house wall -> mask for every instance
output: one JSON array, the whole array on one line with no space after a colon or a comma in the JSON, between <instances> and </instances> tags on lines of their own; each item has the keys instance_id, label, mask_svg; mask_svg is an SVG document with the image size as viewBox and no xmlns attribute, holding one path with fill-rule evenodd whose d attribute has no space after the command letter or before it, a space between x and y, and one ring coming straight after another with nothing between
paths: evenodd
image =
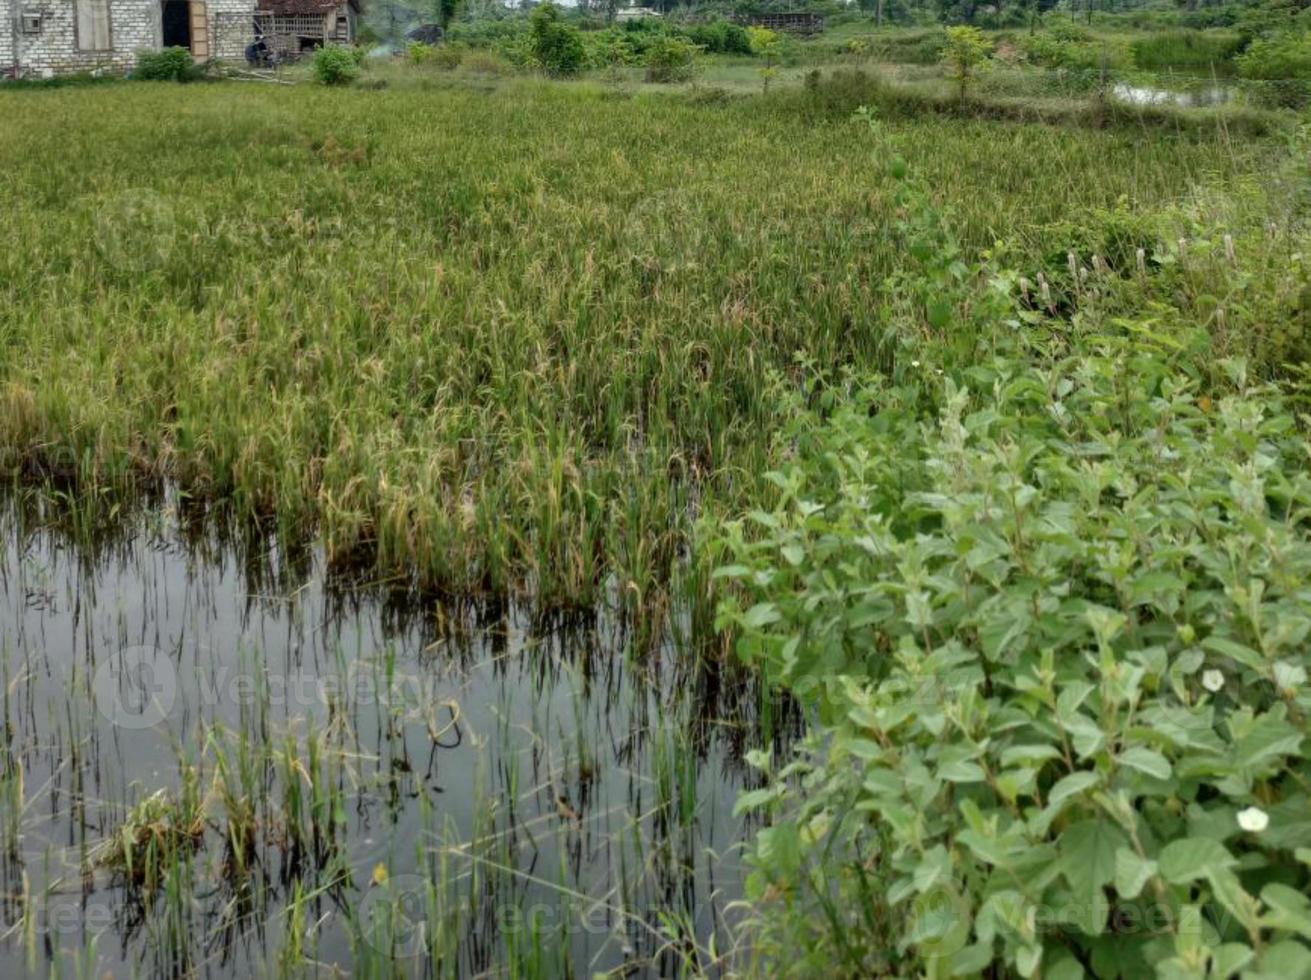
<instances>
[{"instance_id":1,"label":"house wall","mask_svg":"<svg viewBox=\"0 0 1311 980\"><path fill-rule=\"evenodd\" d=\"M16 10L8 0L0 0L4 7L0 12L0 78L4 78L9 74L14 61L13 50L13 32L15 28L13 21Z\"/></svg>"},{"instance_id":2,"label":"house wall","mask_svg":"<svg viewBox=\"0 0 1311 980\"><path fill-rule=\"evenodd\" d=\"M134 63L136 50L158 48L160 32L160 9L158 0L109 0L111 49L106 51L79 51L77 45L75 0L19 0L22 13L40 12L41 28L38 34L24 34L19 38L23 73L29 76L43 77L56 74L103 69L119 70L128 68ZM13 63L12 54L7 64Z\"/></svg>"},{"instance_id":3,"label":"house wall","mask_svg":"<svg viewBox=\"0 0 1311 980\"><path fill-rule=\"evenodd\" d=\"M111 49L106 51L80 51L76 44L76 0L19 0L21 12L41 12L42 21L40 34L20 36L21 73L29 77L46 77L57 74L96 70L125 71L134 66L137 51L159 49L162 36L162 0L109 0ZM207 11L210 57L222 59L240 59L254 34L251 27L253 0L209 0ZM20 26L12 23L12 14L7 10L4 16L4 29L0 29L0 74L8 74L15 63L14 35ZM13 0L0 0L8 6Z\"/></svg>"},{"instance_id":4,"label":"house wall","mask_svg":"<svg viewBox=\"0 0 1311 980\"><path fill-rule=\"evenodd\" d=\"M254 39L253 22L254 0L209 0L210 48L212 58L224 60L240 60L244 58L245 48Z\"/></svg>"}]
</instances>

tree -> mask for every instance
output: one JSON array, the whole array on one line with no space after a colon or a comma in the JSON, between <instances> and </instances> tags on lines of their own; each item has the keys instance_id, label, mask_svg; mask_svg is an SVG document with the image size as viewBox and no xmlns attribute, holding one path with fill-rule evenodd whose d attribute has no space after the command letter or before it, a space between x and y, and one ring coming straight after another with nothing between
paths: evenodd
<instances>
[{"instance_id":1,"label":"tree","mask_svg":"<svg viewBox=\"0 0 1311 980\"><path fill-rule=\"evenodd\" d=\"M764 88L767 93L770 81L777 75L777 62L781 53L782 39L778 33L767 28L756 26L746 28L752 53L764 59L766 65L760 70Z\"/></svg>"},{"instance_id":2,"label":"tree","mask_svg":"<svg viewBox=\"0 0 1311 980\"><path fill-rule=\"evenodd\" d=\"M534 9L530 17L533 53L542 70L553 75L575 75L582 69L585 59L585 52L579 32L576 28L561 22L559 8L549 0Z\"/></svg>"},{"instance_id":3,"label":"tree","mask_svg":"<svg viewBox=\"0 0 1311 980\"><path fill-rule=\"evenodd\" d=\"M947 40L942 59L950 67L952 76L958 84L960 102L965 102L969 81L988 60L991 50L991 44L984 36L980 29L972 26L957 26L946 29Z\"/></svg>"},{"instance_id":4,"label":"tree","mask_svg":"<svg viewBox=\"0 0 1311 980\"><path fill-rule=\"evenodd\" d=\"M434 13L438 22L443 29L447 28L454 19L461 6L461 0L434 0Z\"/></svg>"}]
</instances>

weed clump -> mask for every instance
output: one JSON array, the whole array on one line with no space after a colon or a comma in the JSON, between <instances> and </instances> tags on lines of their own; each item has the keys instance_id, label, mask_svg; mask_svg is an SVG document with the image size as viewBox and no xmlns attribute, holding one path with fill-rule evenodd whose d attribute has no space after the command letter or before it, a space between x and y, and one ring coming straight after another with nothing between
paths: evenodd
<instances>
[{"instance_id":1,"label":"weed clump","mask_svg":"<svg viewBox=\"0 0 1311 980\"><path fill-rule=\"evenodd\" d=\"M144 81L162 81L185 82L195 80L200 73L189 50L182 47L171 47L156 51L138 52L136 66L132 78Z\"/></svg>"},{"instance_id":2,"label":"weed clump","mask_svg":"<svg viewBox=\"0 0 1311 980\"><path fill-rule=\"evenodd\" d=\"M338 45L326 45L315 52L311 65L311 69L316 80L324 86L348 86L359 78L361 69L359 59L353 51Z\"/></svg>"},{"instance_id":3,"label":"weed clump","mask_svg":"<svg viewBox=\"0 0 1311 980\"><path fill-rule=\"evenodd\" d=\"M120 875L131 885L151 894L160 887L177 864L184 862L203 844L205 823L198 798L185 790L179 799L162 790L144 798L131 809L114 835L103 842L93 856L95 863Z\"/></svg>"}]
</instances>

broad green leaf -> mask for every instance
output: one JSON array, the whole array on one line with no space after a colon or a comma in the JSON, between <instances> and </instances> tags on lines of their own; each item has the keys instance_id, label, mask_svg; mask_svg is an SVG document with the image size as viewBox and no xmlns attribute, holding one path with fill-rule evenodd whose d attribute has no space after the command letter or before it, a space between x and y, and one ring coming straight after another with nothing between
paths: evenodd
<instances>
[{"instance_id":1,"label":"broad green leaf","mask_svg":"<svg viewBox=\"0 0 1311 980\"><path fill-rule=\"evenodd\" d=\"M1132 899L1138 896L1146 883L1157 870L1157 865L1155 861L1143 858L1129 848L1125 847L1117 850L1115 857L1115 885L1117 893L1123 898Z\"/></svg>"},{"instance_id":2,"label":"broad green leaf","mask_svg":"<svg viewBox=\"0 0 1311 980\"><path fill-rule=\"evenodd\" d=\"M1065 776L1052 787L1048 797L1049 806L1055 807L1067 799L1088 789L1100 783L1100 778L1096 773L1088 771L1079 771Z\"/></svg>"},{"instance_id":3,"label":"broad green leaf","mask_svg":"<svg viewBox=\"0 0 1311 980\"><path fill-rule=\"evenodd\" d=\"M1115 878L1117 866L1117 852L1127 845L1127 837L1114 823L1101 819L1090 819L1071 825L1062 833L1058 844L1062 872L1075 894L1080 909L1079 924L1089 935L1098 935L1105 927L1105 920L1109 909L1101 890Z\"/></svg>"},{"instance_id":4,"label":"broad green leaf","mask_svg":"<svg viewBox=\"0 0 1311 980\"><path fill-rule=\"evenodd\" d=\"M1252 961L1254 954L1251 948L1243 943L1232 942L1219 945L1211 953L1211 975L1219 980L1227 980L1235 975Z\"/></svg>"},{"instance_id":5,"label":"broad green leaf","mask_svg":"<svg viewBox=\"0 0 1311 980\"><path fill-rule=\"evenodd\" d=\"M1004 750L1001 756L1002 767L1009 767L1019 765L1028 765L1039 766L1047 761L1061 758L1061 754L1058 749L1051 745L1041 744L1011 746Z\"/></svg>"},{"instance_id":6,"label":"broad green leaf","mask_svg":"<svg viewBox=\"0 0 1311 980\"><path fill-rule=\"evenodd\" d=\"M1169 761L1160 753L1143 747L1133 747L1122 752L1118 758L1121 764L1157 779L1166 780L1170 778L1172 771Z\"/></svg>"},{"instance_id":7,"label":"broad green leaf","mask_svg":"<svg viewBox=\"0 0 1311 980\"><path fill-rule=\"evenodd\" d=\"M922 894L933 888L950 881L952 876L952 864L949 852L941 845L936 845L922 856L913 873L914 890Z\"/></svg>"},{"instance_id":8,"label":"broad green leaf","mask_svg":"<svg viewBox=\"0 0 1311 980\"><path fill-rule=\"evenodd\" d=\"M1296 932L1306 938L1311 940L1311 898L1286 885L1278 883L1270 883L1261 890L1261 898L1269 908L1263 922L1268 928L1281 929Z\"/></svg>"},{"instance_id":9,"label":"broad green leaf","mask_svg":"<svg viewBox=\"0 0 1311 980\"><path fill-rule=\"evenodd\" d=\"M1210 838L1191 837L1170 842L1162 850L1158 858L1159 871L1163 878L1171 884L1184 884L1204 878L1215 872L1233 867L1237 862L1220 841Z\"/></svg>"},{"instance_id":10,"label":"broad green leaf","mask_svg":"<svg viewBox=\"0 0 1311 980\"><path fill-rule=\"evenodd\" d=\"M1204 640L1202 644L1205 648L1259 672L1264 672L1266 668L1266 662L1258 651L1229 639L1223 637L1211 636Z\"/></svg>"}]
</instances>

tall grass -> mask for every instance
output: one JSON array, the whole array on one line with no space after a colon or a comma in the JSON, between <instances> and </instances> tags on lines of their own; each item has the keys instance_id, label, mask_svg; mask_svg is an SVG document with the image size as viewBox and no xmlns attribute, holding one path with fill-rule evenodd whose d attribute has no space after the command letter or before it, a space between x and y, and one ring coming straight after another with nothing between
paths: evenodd
<instances>
[{"instance_id":1,"label":"tall grass","mask_svg":"<svg viewBox=\"0 0 1311 980\"><path fill-rule=\"evenodd\" d=\"M1244 41L1238 34L1215 31L1180 30L1150 34L1135 38L1130 44L1135 65L1141 70L1158 71L1175 70L1197 74L1229 74L1233 72L1233 58L1242 51Z\"/></svg>"},{"instance_id":2,"label":"tall grass","mask_svg":"<svg viewBox=\"0 0 1311 980\"><path fill-rule=\"evenodd\" d=\"M0 235L19 246L0 252L0 462L8 478L56 488L88 514L168 480L192 503L218 503L240 518L272 523L288 541L320 534L335 564L459 593L527 589L549 605L587 605L608 594L643 605L666 593L698 513L743 505L758 491L774 410L765 379L802 361L830 370L874 363L887 349L877 289L896 259L884 245L894 215L865 144L844 118L814 124L785 99L716 106L518 80L495 91L345 91L244 87L93 89L0 93ZM955 212L964 244L983 249L1002 238L1038 257L1050 251L1053 223L1124 198L1149 206L1172 200L1198 180L1221 182L1261 168L1263 143L991 124L906 120L905 145Z\"/></svg>"}]
</instances>

